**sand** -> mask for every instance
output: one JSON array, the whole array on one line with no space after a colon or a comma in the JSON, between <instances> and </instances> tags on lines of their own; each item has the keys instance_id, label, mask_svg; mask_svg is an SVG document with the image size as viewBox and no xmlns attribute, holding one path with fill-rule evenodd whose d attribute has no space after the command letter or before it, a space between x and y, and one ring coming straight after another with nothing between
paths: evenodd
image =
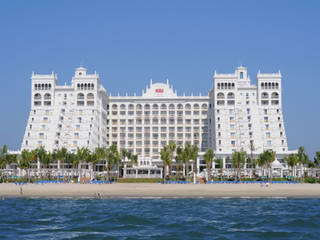
<instances>
[{"instance_id":1,"label":"sand","mask_svg":"<svg viewBox=\"0 0 320 240\"><path fill-rule=\"evenodd\" d=\"M10 184L0 184L0 197L40 197L49 198L72 197L94 197L99 192L103 198L142 197L140 198L153 197L186 197L197 198L206 197L210 198L219 197L283 197L306 198L320 198L320 184L272 184L268 187L263 187L259 184L172 184L140 183L130 183L100 184L54 184L54 183L39 185L41 184L27 184L20 186Z\"/></svg>"}]
</instances>

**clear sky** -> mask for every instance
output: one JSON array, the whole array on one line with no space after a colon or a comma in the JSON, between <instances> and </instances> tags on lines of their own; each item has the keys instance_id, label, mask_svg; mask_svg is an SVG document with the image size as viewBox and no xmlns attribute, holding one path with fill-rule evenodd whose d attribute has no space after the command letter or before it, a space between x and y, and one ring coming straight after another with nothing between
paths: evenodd
<instances>
[{"instance_id":1,"label":"clear sky","mask_svg":"<svg viewBox=\"0 0 320 240\"><path fill-rule=\"evenodd\" d=\"M283 76L283 106L286 132L290 149L294 149L303 144L308 153L313 155L316 150L320 151L320 116L319 103L320 75L320 1L296 1L292 0L260 1L178 1L174 0L162 1L92 1L24 1L2 0L0 7L0 109L0 145L7 144L11 150L20 148L30 108L30 78L32 71L43 74L57 72L60 84L70 83L75 68L81 64L88 68L89 72L98 71L104 86L111 94L140 93L152 77L153 82L169 80L179 94L192 92L206 94L212 86L213 71L231 73L239 65L247 66L253 83L259 69L263 72L275 72L280 69Z\"/></svg>"}]
</instances>

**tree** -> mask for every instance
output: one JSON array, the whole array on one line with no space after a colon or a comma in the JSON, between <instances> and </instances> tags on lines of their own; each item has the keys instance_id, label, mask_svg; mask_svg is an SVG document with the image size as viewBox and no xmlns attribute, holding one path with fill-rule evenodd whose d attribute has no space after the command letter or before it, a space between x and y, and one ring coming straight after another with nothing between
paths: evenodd
<instances>
[{"instance_id":1,"label":"tree","mask_svg":"<svg viewBox=\"0 0 320 240\"><path fill-rule=\"evenodd\" d=\"M19 163L19 167L20 169L24 169L24 170L28 169L27 178L29 182L30 180L30 170L32 159L32 152L28 151L30 150L24 149L21 153L21 158Z\"/></svg>"},{"instance_id":2,"label":"tree","mask_svg":"<svg viewBox=\"0 0 320 240\"><path fill-rule=\"evenodd\" d=\"M57 151L56 154L57 155L56 158L59 162L60 160L60 164L62 161L62 165L63 167L61 168L66 168L64 167L66 156L67 158L68 150L64 147L63 147Z\"/></svg>"},{"instance_id":3,"label":"tree","mask_svg":"<svg viewBox=\"0 0 320 240\"><path fill-rule=\"evenodd\" d=\"M295 176L294 171L295 166L298 164L298 160L296 154L291 154L287 156L286 155L285 160L288 166L290 166L292 170L292 174L293 178Z\"/></svg>"},{"instance_id":4,"label":"tree","mask_svg":"<svg viewBox=\"0 0 320 240\"><path fill-rule=\"evenodd\" d=\"M182 156L183 160L185 163L186 180L189 181L189 163L192 158L192 148L190 144L186 142L185 147L182 154L183 154Z\"/></svg>"},{"instance_id":5,"label":"tree","mask_svg":"<svg viewBox=\"0 0 320 240\"><path fill-rule=\"evenodd\" d=\"M242 150L233 152L232 156L233 164L233 165L236 170L237 174L236 173L237 179L239 179L241 182L241 174L240 172L243 167L244 167L246 154L247 153Z\"/></svg>"},{"instance_id":6,"label":"tree","mask_svg":"<svg viewBox=\"0 0 320 240\"><path fill-rule=\"evenodd\" d=\"M315 166L319 168L320 164L320 152L316 152L316 154L314 158L314 162Z\"/></svg>"},{"instance_id":7,"label":"tree","mask_svg":"<svg viewBox=\"0 0 320 240\"><path fill-rule=\"evenodd\" d=\"M171 141L170 140L168 147L169 153L170 165L168 166L169 168L169 175L171 175L171 171L172 171L171 167L174 157L176 149L177 146L176 146L175 142Z\"/></svg>"},{"instance_id":8,"label":"tree","mask_svg":"<svg viewBox=\"0 0 320 240\"><path fill-rule=\"evenodd\" d=\"M298 150L297 156L297 160L300 167L300 175L302 183L304 180L304 176L303 169L304 165L308 163L309 159L306 153L305 154L305 150L303 146L300 146Z\"/></svg>"},{"instance_id":9,"label":"tree","mask_svg":"<svg viewBox=\"0 0 320 240\"><path fill-rule=\"evenodd\" d=\"M170 151L169 146L165 145L167 146L165 146L161 149L160 154L161 159L163 162L163 169L164 173L163 175L164 183L166 183L167 171L167 166L170 166L171 164L170 155Z\"/></svg>"},{"instance_id":10,"label":"tree","mask_svg":"<svg viewBox=\"0 0 320 240\"><path fill-rule=\"evenodd\" d=\"M106 154L107 166L108 178L110 181L110 171L114 166L114 165L119 163L120 159L120 155L118 151L117 146L116 144L112 144L107 150L106 148Z\"/></svg>"},{"instance_id":11,"label":"tree","mask_svg":"<svg viewBox=\"0 0 320 240\"><path fill-rule=\"evenodd\" d=\"M218 162L220 170L220 179L222 182L223 172L223 159L222 158L218 158L216 161Z\"/></svg>"},{"instance_id":12,"label":"tree","mask_svg":"<svg viewBox=\"0 0 320 240\"><path fill-rule=\"evenodd\" d=\"M104 162L106 154L106 149L104 148L96 148L95 151L95 153L98 159L97 162L103 161L103 166L104 164ZM96 166L95 164L94 169L96 172Z\"/></svg>"},{"instance_id":13,"label":"tree","mask_svg":"<svg viewBox=\"0 0 320 240\"><path fill-rule=\"evenodd\" d=\"M73 164L74 167L78 166L78 171L80 172L81 166L81 163L86 162L90 159L90 152L87 148L81 147L83 148L77 148L77 150L76 155L74 159ZM79 172L79 177L80 175L80 174Z\"/></svg>"},{"instance_id":14,"label":"tree","mask_svg":"<svg viewBox=\"0 0 320 240\"><path fill-rule=\"evenodd\" d=\"M206 178L208 182L210 180L211 172L211 167L214 162L214 157L215 155L213 150L211 149L213 148L209 148L205 153L203 157L206 164L207 175Z\"/></svg>"},{"instance_id":15,"label":"tree","mask_svg":"<svg viewBox=\"0 0 320 240\"><path fill-rule=\"evenodd\" d=\"M195 177L198 173L197 162L197 160L199 149L196 145L193 145L191 149L191 160L193 161L193 165L194 179Z\"/></svg>"},{"instance_id":16,"label":"tree","mask_svg":"<svg viewBox=\"0 0 320 240\"><path fill-rule=\"evenodd\" d=\"M179 145L176 150L176 154L175 159L177 165L176 178L179 179L180 177L180 172L183 168L183 166L182 166L184 162L183 157L183 150Z\"/></svg>"},{"instance_id":17,"label":"tree","mask_svg":"<svg viewBox=\"0 0 320 240\"><path fill-rule=\"evenodd\" d=\"M119 171L120 173L120 169L123 169L123 164L125 161L125 160L130 158L131 153L129 152L127 151L129 150L123 149L121 151L121 158L120 165L118 169L118 177L120 176Z\"/></svg>"},{"instance_id":18,"label":"tree","mask_svg":"<svg viewBox=\"0 0 320 240\"><path fill-rule=\"evenodd\" d=\"M267 169L269 170L269 174L268 175L270 179L271 182L272 180L272 163L274 162L276 154L275 153L275 152L268 150L265 151L261 154L259 155L259 159L262 159L262 162Z\"/></svg>"}]
</instances>

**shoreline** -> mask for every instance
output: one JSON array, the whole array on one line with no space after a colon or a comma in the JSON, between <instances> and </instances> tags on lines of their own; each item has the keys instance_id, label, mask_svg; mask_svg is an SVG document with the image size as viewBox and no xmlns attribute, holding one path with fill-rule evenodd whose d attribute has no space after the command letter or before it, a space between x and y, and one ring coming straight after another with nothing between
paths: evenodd
<instances>
[{"instance_id":1,"label":"shoreline","mask_svg":"<svg viewBox=\"0 0 320 240\"><path fill-rule=\"evenodd\" d=\"M12 197L33 198L122 198L320 198L320 184L271 184L267 187L263 187L259 184L184 184L168 184L146 183L125 183L103 184L79 184L75 183L61 184L27 184L19 186L11 183L0 184L0 197L8 198Z\"/></svg>"}]
</instances>

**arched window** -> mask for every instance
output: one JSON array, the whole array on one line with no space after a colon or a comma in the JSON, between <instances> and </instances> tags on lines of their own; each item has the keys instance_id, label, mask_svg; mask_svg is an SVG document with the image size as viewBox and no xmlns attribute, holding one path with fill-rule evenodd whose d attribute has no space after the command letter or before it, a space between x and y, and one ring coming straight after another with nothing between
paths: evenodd
<instances>
[{"instance_id":1,"label":"arched window","mask_svg":"<svg viewBox=\"0 0 320 240\"><path fill-rule=\"evenodd\" d=\"M115 104L112 105L112 110L117 110L118 108L119 107Z\"/></svg>"},{"instance_id":2,"label":"arched window","mask_svg":"<svg viewBox=\"0 0 320 240\"><path fill-rule=\"evenodd\" d=\"M152 105L153 110L158 110L159 106L158 108L158 104L153 104L153 107Z\"/></svg>"},{"instance_id":3,"label":"arched window","mask_svg":"<svg viewBox=\"0 0 320 240\"><path fill-rule=\"evenodd\" d=\"M269 82L268 85L268 89L271 89L271 82Z\"/></svg>"},{"instance_id":4,"label":"arched window","mask_svg":"<svg viewBox=\"0 0 320 240\"><path fill-rule=\"evenodd\" d=\"M191 105L190 104L186 104L185 107L186 110L190 110L191 109Z\"/></svg>"},{"instance_id":5,"label":"arched window","mask_svg":"<svg viewBox=\"0 0 320 240\"><path fill-rule=\"evenodd\" d=\"M44 100L51 100L51 95L48 93L47 92L44 96Z\"/></svg>"},{"instance_id":6,"label":"arched window","mask_svg":"<svg viewBox=\"0 0 320 240\"><path fill-rule=\"evenodd\" d=\"M80 89L80 84L77 84L77 89Z\"/></svg>"},{"instance_id":7,"label":"arched window","mask_svg":"<svg viewBox=\"0 0 320 240\"><path fill-rule=\"evenodd\" d=\"M264 92L263 92L261 96L261 98L266 99L269 97L268 93Z\"/></svg>"},{"instance_id":8,"label":"arched window","mask_svg":"<svg viewBox=\"0 0 320 240\"><path fill-rule=\"evenodd\" d=\"M141 110L142 109L142 105L141 104L137 104L136 108L137 110Z\"/></svg>"},{"instance_id":9,"label":"arched window","mask_svg":"<svg viewBox=\"0 0 320 240\"><path fill-rule=\"evenodd\" d=\"M199 104L194 104L193 108L195 109L199 109Z\"/></svg>"},{"instance_id":10,"label":"arched window","mask_svg":"<svg viewBox=\"0 0 320 240\"><path fill-rule=\"evenodd\" d=\"M150 105L149 104L145 104L144 107L145 110L149 110L150 109Z\"/></svg>"},{"instance_id":11,"label":"arched window","mask_svg":"<svg viewBox=\"0 0 320 240\"><path fill-rule=\"evenodd\" d=\"M217 86L218 89L220 89L220 83L218 83Z\"/></svg>"},{"instance_id":12,"label":"arched window","mask_svg":"<svg viewBox=\"0 0 320 240\"><path fill-rule=\"evenodd\" d=\"M88 93L87 96L87 100L93 100L94 98L94 94L92 93Z\"/></svg>"},{"instance_id":13,"label":"arched window","mask_svg":"<svg viewBox=\"0 0 320 240\"><path fill-rule=\"evenodd\" d=\"M231 83L228 83L228 89L231 89Z\"/></svg>"},{"instance_id":14,"label":"arched window","mask_svg":"<svg viewBox=\"0 0 320 240\"><path fill-rule=\"evenodd\" d=\"M94 84L91 84L91 90L94 90Z\"/></svg>"},{"instance_id":15,"label":"arched window","mask_svg":"<svg viewBox=\"0 0 320 240\"><path fill-rule=\"evenodd\" d=\"M182 104L178 104L177 107L178 110L182 110L183 109L183 105Z\"/></svg>"},{"instance_id":16,"label":"arched window","mask_svg":"<svg viewBox=\"0 0 320 240\"><path fill-rule=\"evenodd\" d=\"M120 105L120 110L125 110L126 108L127 107L123 104Z\"/></svg>"},{"instance_id":17,"label":"arched window","mask_svg":"<svg viewBox=\"0 0 320 240\"><path fill-rule=\"evenodd\" d=\"M202 104L202 110L206 110L208 107L208 105L206 104Z\"/></svg>"},{"instance_id":18,"label":"arched window","mask_svg":"<svg viewBox=\"0 0 320 240\"><path fill-rule=\"evenodd\" d=\"M80 106L84 106L84 94L82 93L78 93L77 98L77 105Z\"/></svg>"},{"instance_id":19,"label":"arched window","mask_svg":"<svg viewBox=\"0 0 320 240\"><path fill-rule=\"evenodd\" d=\"M84 94L82 93L78 93L77 98L78 99L84 99Z\"/></svg>"},{"instance_id":20,"label":"arched window","mask_svg":"<svg viewBox=\"0 0 320 240\"><path fill-rule=\"evenodd\" d=\"M49 90L51 90L51 84L47 85L49 86Z\"/></svg>"},{"instance_id":21,"label":"arched window","mask_svg":"<svg viewBox=\"0 0 320 240\"><path fill-rule=\"evenodd\" d=\"M271 98L276 99L280 98L279 97L279 94L277 92L273 92L271 95Z\"/></svg>"},{"instance_id":22,"label":"arched window","mask_svg":"<svg viewBox=\"0 0 320 240\"><path fill-rule=\"evenodd\" d=\"M217 99L224 99L225 98L224 93L221 92L217 94Z\"/></svg>"},{"instance_id":23,"label":"arched window","mask_svg":"<svg viewBox=\"0 0 320 240\"><path fill-rule=\"evenodd\" d=\"M166 110L167 108L166 104L162 104L161 107L162 110Z\"/></svg>"},{"instance_id":24,"label":"arched window","mask_svg":"<svg viewBox=\"0 0 320 240\"><path fill-rule=\"evenodd\" d=\"M169 110L174 110L175 108L174 104L170 104L169 106Z\"/></svg>"},{"instance_id":25,"label":"arched window","mask_svg":"<svg viewBox=\"0 0 320 240\"><path fill-rule=\"evenodd\" d=\"M234 99L235 97L234 93L231 92L227 94L227 98L230 99Z\"/></svg>"},{"instance_id":26,"label":"arched window","mask_svg":"<svg viewBox=\"0 0 320 240\"><path fill-rule=\"evenodd\" d=\"M264 89L264 83L261 83L261 88Z\"/></svg>"},{"instance_id":27,"label":"arched window","mask_svg":"<svg viewBox=\"0 0 320 240\"><path fill-rule=\"evenodd\" d=\"M34 96L34 100L41 100L41 95L38 93L37 92Z\"/></svg>"},{"instance_id":28,"label":"arched window","mask_svg":"<svg viewBox=\"0 0 320 240\"><path fill-rule=\"evenodd\" d=\"M45 85L43 83L41 86L41 90L44 90Z\"/></svg>"},{"instance_id":29,"label":"arched window","mask_svg":"<svg viewBox=\"0 0 320 240\"><path fill-rule=\"evenodd\" d=\"M94 94L92 93L88 93L87 96L87 106L93 106L94 104Z\"/></svg>"},{"instance_id":30,"label":"arched window","mask_svg":"<svg viewBox=\"0 0 320 240\"><path fill-rule=\"evenodd\" d=\"M279 87L279 84L277 82L276 84L276 89L280 88Z\"/></svg>"},{"instance_id":31,"label":"arched window","mask_svg":"<svg viewBox=\"0 0 320 240\"><path fill-rule=\"evenodd\" d=\"M232 83L232 89L234 89L235 85L236 84Z\"/></svg>"},{"instance_id":32,"label":"arched window","mask_svg":"<svg viewBox=\"0 0 320 240\"><path fill-rule=\"evenodd\" d=\"M128 107L129 110L133 110L134 109L134 105L132 104L131 103Z\"/></svg>"},{"instance_id":33,"label":"arched window","mask_svg":"<svg viewBox=\"0 0 320 240\"><path fill-rule=\"evenodd\" d=\"M38 87L36 83L34 86L35 91L36 90L38 90Z\"/></svg>"},{"instance_id":34,"label":"arched window","mask_svg":"<svg viewBox=\"0 0 320 240\"><path fill-rule=\"evenodd\" d=\"M85 83L84 86L84 90L87 90L87 83Z\"/></svg>"},{"instance_id":35,"label":"arched window","mask_svg":"<svg viewBox=\"0 0 320 240\"><path fill-rule=\"evenodd\" d=\"M45 90L49 89L48 88L48 84L45 84Z\"/></svg>"}]
</instances>

